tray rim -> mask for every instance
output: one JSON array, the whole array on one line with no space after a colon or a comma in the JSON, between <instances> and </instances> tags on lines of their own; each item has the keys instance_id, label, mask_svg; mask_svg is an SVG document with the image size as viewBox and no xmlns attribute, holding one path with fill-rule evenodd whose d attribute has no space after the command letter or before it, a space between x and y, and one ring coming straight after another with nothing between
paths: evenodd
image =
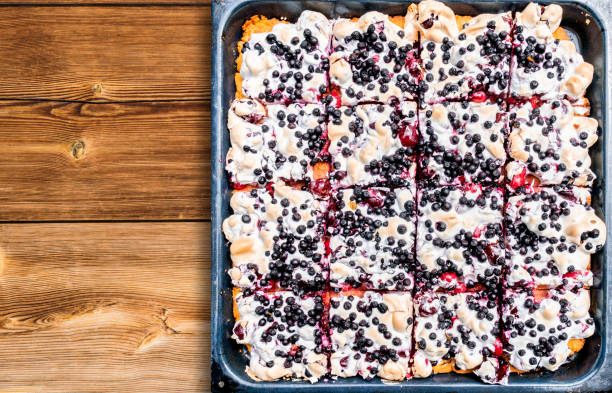
<instances>
[{"instance_id":1,"label":"tray rim","mask_svg":"<svg viewBox=\"0 0 612 393\"><path fill-rule=\"evenodd\" d=\"M345 383L338 382L309 384L305 382L276 381L272 382L257 382L236 374L228 364L220 343L223 332L222 301L228 288L220 288L220 277L225 274L224 239L221 230L211 230L212 258L211 359L211 387L213 391L237 391L262 392L298 390L309 391L339 391L349 386L362 392L381 392L401 390L420 392L430 392L448 389L455 391L470 389L489 391L494 388L510 392L547 391L591 391L609 389L612 385L612 352L607 339L612 337L612 310L608 310L607 300L612 298L612 264L606 263L607 256L612 255L612 217L605 212L612 211L612 189L608 184L609 177L606 164L612 162L612 138L606 138L608 131L608 120L612 114L610 104L610 89L606 89L608 76L611 72L608 51L612 44L606 21L612 21L612 8L608 5L606 20L596 8L605 4L605 0L558 0L554 1L533 1L542 4L554 3L578 7L588 12L599 26L603 37L603 95L601 119L602 137L602 213L606 222L608 239L603 250L604 265L602 269L601 294L603 307L599 331L601 342L599 353L591 369L579 378L566 382L540 383L527 379L504 386L492 386L477 381L448 384L426 379L413 379L407 383L387 383L380 380ZM211 222L212 228L221 228L223 201L226 190L222 188L222 179L225 175L223 146L218 136L225 132L223 96L224 64L222 39L225 26L232 15L243 7L265 0L212 0L212 94L211 107L212 111L211 166L212 187ZM367 3L388 2L407 5L412 1L394 0L349 0L353 3ZM478 0L473 3L526 4L531 1L493 0ZM441 0L445 3L464 3L459 0ZM343 3L337 0L316 0L320 2Z\"/></svg>"}]
</instances>

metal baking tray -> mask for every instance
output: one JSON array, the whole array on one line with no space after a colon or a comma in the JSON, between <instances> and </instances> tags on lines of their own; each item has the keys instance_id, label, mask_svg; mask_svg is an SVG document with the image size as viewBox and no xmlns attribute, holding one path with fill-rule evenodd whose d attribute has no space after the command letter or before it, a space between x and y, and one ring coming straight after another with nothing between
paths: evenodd
<instances>
[{"instance_id":1,"label":"metal baking tray","mask_svg":"<svg viewBox=\"0 0 612 393\"><path fill-rule=\"evenodd\" d=\"M597 328L594 336L586 340L585 346L571 363L564 366L554 373L543 372L510 376L508 386L496 386L486 385L473 376L452 373L440 374L424 379L414 379L395 384L383 383L379 378L367 382L359 377L324 381L314 384L297 381L255 382L246 375L245 368L248 362L246 351L230 338L233 325L231 282L226 272L231 265L228 248L221 229L222 222L229 214L229 201L231 194L227 175L224 169L225 156L229 146L229 136L226 126L227 112L235 92L234 74L235 70L236 44L242 34L241 26L250 16L259 14L296 20L302 11L308 9L321 12L329 18L358 16L370 10L376 10L391 15L404 15L409 2L386 0L360 0L344 1L322 0L290 0L280 1L258 0L213 0L212 8L213 24L212 58L212 269L212 368L212 391L266 392L296 391L313 392L339 392L349 390L361 392L409 391L413 392L454 391L458 392L502 390L519 392L552 391L607 391L612 389L612 336L612 309L607 306L608 299L612 299L612 264L604 263L612 253L612 213L612 174L607 168L612 163L612 138L608 137L608 122L611 117L610 90L605 88L611 67L607 49L611 47L612 5L608 0L554 1L563 7L562 27L566 29L586 61L594 65L595 70L593 82L586 93L591 105L591 116L598 120L602 131L602 137L591 150L592 167L598 178L593 188L592 204L599 216L604 217L608 230L608 241L603 250L593 256L591 266L595 279L591 292L592 304L591 309ZM458 2L445 2L459 15L473 15L510 10L522 10L528 1L496 1Z\"/></svg>"}]
</instances>

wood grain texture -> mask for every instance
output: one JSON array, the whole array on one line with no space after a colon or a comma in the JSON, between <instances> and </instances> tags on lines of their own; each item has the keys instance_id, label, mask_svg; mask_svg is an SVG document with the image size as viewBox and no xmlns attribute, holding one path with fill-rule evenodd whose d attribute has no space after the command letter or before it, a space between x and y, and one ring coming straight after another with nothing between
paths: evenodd
<instances>
[{"instance_id":1,"label":"wood grain texture","mask_svg":"<svg viewBox=\"0 0 612 393\"><path fill-rule=\"evenodd\" d=\"M0 391L94 392L177 392L208 391L210 387L210 223L70 223L66 224L0 224L0 247L4 256L0 259L0 354L2 362L0 377Z\"/></svg>"},{"instance_id":2,"label":"wood grain texture","mask_svg":"<svg viewBox=\"0 0 612 393\"><path fill-rule=\"evenodd\" d=\"M23 98L64 100L109 101L192 99L210 99L211 6L114 6L85 6L51 7L21 6L17 7L0 7L0 69L6 70L0 76L0 99L19 99Z\"/></svg>"},{"instance_id":3,"label":"wood grain texture","mask_svg":"<svg viewBox=\"0 0 612 393\"><path fill-rule=\"evenodd\" d=\"M5 5L78 5L96 5L100 4L121 6L126 5L166 5L170 6L181 5L196 5L200 6L205 5L211 5L213 0L85 0L81 1L77 0L1 0L0 4Z\"/></svg>"},{"instance_id":4,"label":"wood grain texture","mask_svg":"<svg viewBox=\"0 0 612 393\"><path fill-rule=\"evenodd\" d=\"M210 105L206 102L117 103L105 104L51 102L0 102L0 213L0 221L19 221L163 219L208 219L210 215Z\"/></svg>"},{"instance_id":5,"label":"wood grain texture","mask_svg":"<svg viewBox=\"0 0 612 393\"><path fill-rule=\"evenodd\" d=\"M13 223L0 225L0 392L118 392L197 392L210 390L210 222L87 223L83 220L198 220L210 218L210 0L87 0L82 7L72 0L6 0L0 8L0 63L5 71L0 79L0 221L76 221L67 223Z\"/></svg>"}]
</instances>

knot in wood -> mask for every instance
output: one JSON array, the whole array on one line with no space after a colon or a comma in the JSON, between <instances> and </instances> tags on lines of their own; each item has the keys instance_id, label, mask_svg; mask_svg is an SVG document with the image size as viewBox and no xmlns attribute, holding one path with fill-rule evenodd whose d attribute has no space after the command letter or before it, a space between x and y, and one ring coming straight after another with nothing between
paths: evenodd
<instances>
[{"instance_id":1,"label":"knot in wood","mask_svg":"<svg viewBox=\"0 0 612 393\"><path fill-rule=\"evenodd\" d=\"M103 84L101 83L95 83L93 86L93 95L95 96L99 96L102 94L103 88Z\"/></svg>"},{"instance_id":2,"label":"knot in wood","mask_svg":"<svg viewBox=\"0 0 612 393\"><path fill-rule=\"evenodd\" d=\"M73 157L77 160L82 159L85 155L85 144L82 140L78 140L73 142L70 146L70 151Z\"/></svg>"}]
</instances>

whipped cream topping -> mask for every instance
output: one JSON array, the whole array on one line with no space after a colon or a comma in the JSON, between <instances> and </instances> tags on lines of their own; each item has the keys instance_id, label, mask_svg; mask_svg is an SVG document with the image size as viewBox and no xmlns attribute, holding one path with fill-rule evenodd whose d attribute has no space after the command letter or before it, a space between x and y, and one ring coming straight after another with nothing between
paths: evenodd
<instances>
[{"instance_id":1,"label":"whipped cream topping","mask_svg":"<svg viewBox=\"0 0 612 393\"><path fill-rule=\"evenodd\" d=\"M510 368L503 359L496 357L488 357L483 362L478 369L473 370L474 374L481 378L482 381L486 383L493 384L507 385L510 372Z\"/></svg>"},{"instance_id":2,"label":"whipped cream topping","mask_svg":"<svg viewBox=\"0 0 612 393\"><path fill-rule=\"evenodd\" d=\"M240 316L234 325L232 337L239 343L250 345L250 361L246 371L253 379L267 381L276 380L285 377L305 379L314 383L327 373L327 356L325 352L329 345L329 338L322 327L322 320L325 314L323 298L319 296L298 297L289 292L279 292L270 293L256 292L248 295L244 292L239 293L235 299Z\"/></svg>"},{"instance_id":3,"label":"whipped cream topping","mask_svg":"<svg viewBox=\"0 0 612 393\"><path fill-rule=\"evenodd\" d=\"M554 39L553 33L559 27L562 17L562 8L558 5L552 4L545 7L531 2L522 12L518 12L515 17L515 37L510 92L512 97L519 97L530 98L534 95L539 95L542 99L549 100L566 98L573 102L579 99L584 95L586 89L592 80L594 70L592 65L585 62L571 41Z\"/></svg>"},{"instance_id":4,"label":"whipped cream topping","mask_svg":"<svg viewBox=\"0 0 612 393\"><path fill-rule=\"evenodd\" d=\"M327 73L329 69L329 54L331 31L331 22L319 12L303 11L295 24L281 23L274 25L271 32L253 34L242 48L242 61L240 71L240 75L242 79L242 92L246 97L259 99L268 103L284 103L297 102L316 103L320 102L320 98L327 90Z\"/></svg>"},{"instance_id":5,"label":"whipped cream topping","mask_svg":"<svg viewBox=\"0 0 612 393\"><path fill-rule=\"evenodd\" d=\"M606 229L604 223L586 203L590 196L588 190L574 187L568 188L557 187L557 190L549 189L533 194L519 195L510 197L506 206L506 217L505 221L507 250L506 257L508 269L506 280L509 286L521 286L554 288L560 286L579 287L592 285L593 277L589 270L591 255L601 249L606 239Z\"/></svg>"},{"instance_id":6,"label":"whipped cream topping","mask_svg":"<svg viewBox=\"0 0 612 393\"><path fill-rule=\"evenodd\" d=\"M324 245L321 236L322 232L319 202L308 192L294 189L281 183L273 185L273 196L266 189L258 189L234 193L230 202L234 213L223 222L223 231L230 244L230 254L233 266L228 272L234 286L242 288L269 287L275 284L280 288L291 289L298 293L308 290L322 290L327 280L327 274Z\"/></svg>"},{"instance_id":7,"label":"whipped cream topping","mask_svg":"<svg viewBox=\"0 0 612 393\"><path fill-rule=\"evenodd\" d=\"M447 6L437 1L428 0L418 3L418 24L421 35L421 51L420 56L424 70L423 98L426 103L434 103L449 99L483 99L487 96L502 96L508 87L510 68L510 56L512 45L510 34L512 26L512 17L510 12L495 14L481 14L471 19L459 28L456 21L454 12Z\"/></svg>"},{"instance_id":8,"label":"whipped cream topping","mask_svg":"<svg viewBox=\"0 0 612 393\"><path fill-rule=\"evenodd\" d=\"M397 186L414 183L416 167L415 148L418 141L417 120L418 122L417 109L415 102L403 102L396 106L370 104L351 107L329 108L330 121L328 126L329 150L332 160L332 172L330 176L332 182L343 187L355 185L370 185L381 183Z\"/></svg>"},{"instance_id":9,"label":"whipped cream topping","mask_svg":"<svg viewBox=\"0 0 612 393\"><path fill-rule=\"evenodd\" d=\"M487 188L477 185L469 186L448 186L437 188L419 190L418 197L417 254L418 270L415 278L418 285L426 289L440 288L458 291L480 284L494 290L499 282L504 256L502 233L502 217L503 193L501 188Z\"/></svg>"},{"instance_id":10,"label":"whipped cream topping","mask_svg":"<svg viewBox=\"0 0 612 393\"><path fill-rule=\"evenodd\" d=\"M529 102L511 106L509 117L511 131L508 140L509 157L513 159L506 167L507 178L511 180L509 186L515 188L523 185L527 176L536 177L541 185L571 184L582 186L592 185L595 175L590 169L591 161L589 154L589 148L598 140L598 121L592 118L576 115L573 106L566 100L555 100L541 103L535 107Z\"/></svg>"},{"instance_id":11,"label":"whipped cream topping","mask_svg":"<svg viewBox=\"0 0 612 393\"><path fill-rule=\"evenodd\" d=\"M356 187L352 189L340 190L335 197L336 211L331 218L329 247L331 251L330 266L330 285L335 288L360 288L410 291L413 286L413 277L411 273L414 267L413 251L416 233L415 220L416 216L414 187L391 190L384 188L366 188Z\"/></svg>"},{"instance_id":12,"label":"whipped cream topping","mask_svg":"<svg viewBox=\"0 0 612 393\"><path fill-rule=\"evenodd\" d=\"M567 361L572 352L569 346L570 340L587 338L593 335L595 330L594 321L589 314L590 300L589 291L584 289L574 291L553 289L537 296L530 290L521 291L506 289L504 293L502 316L506 344L504 350L512 366L521 371L530 371L542 368L554 371Z\"/></svg>"},{"instance_id":13,"label":"whipped cream topping","mask_svg":"<svg viewBox=\"0 0 612 393\"><path fill-rule=\"evenodd\" d=\"M418 44L418 36L416 26L416 7L411 4L406 15L404 29L389 20L389 16L375 11L365 13L356 21L342 18L334 21L332 37L333 52L330 57L330 83L333 89L338 87L341 96L340 100L343 105L353 105L359 103L375 101L385 103L389 103L398 99L414 98L417 96L418 80L420 73L417 56Z\"/></svg>"},{"instance_id":14,"label":"whipped cream topping","mask_svg":"<svg viewBox=\"0 0 612 393\"><path fill-rule=\"evenodd\" d=\"M239 99L234 100L228 114L228 124L231 146L226 157L226 169L230 173L232 182L240 184L264 184L281 180L302 180L309 181L313 179L313 171L312 166L323 159L321 153L326 143L326 119L323 105L311 104L269 105L265 107L255 100Z\"/></svg>"},{"instance_id":15,"label":"whipped cream topping","mask_svg":"<svg viewBox=\"0 0 612 393\"><path fill-rule=\"evenodd\" d=\"M461 370L477 370L489 357L502 356L502 346L499 337L499 315L497 302L493 292L488 296L485 292L471 293L461 293L452 295L427 291L417 294L414 301L415 315L414 337L416 349L414 356L413 366L414 376L422 378L430 376L435 366L454 361L454 367ZM496 363L486 362L481 373L485 375L491 374L488 368ZM488 377L485 381L499 383L496 378Z\"/></svg>"},{"instance_id":16,"label":"whipped cream topping","mask_svg":"<svg viewBox=\"0 0 612 393\"><path fill-rule=\"evenodd\" d=\"M426 106L419 111L419 122L421 133L420 137L421 151L424 157L421 161L421 175L428 178L433 178L438 185L469 183L498 183L503 179L502 169L506 156L504 145L504 140L507 130L504 108L496 104L486 103L456 102L444 102Z\"/></svg>"},{"instance_id":17,"label":"whipped cream topping","mask_svg":"<svg viewBox=\"0 0 612 393\"><path fill-rule=\"evenodd\" d=\"M330 331L332 351L330 359L332 376L347 377L359 375L366 379L370 379L376 376L389 380L402 380L411 378L409 363L411 348L413 316L412 298L409 292L395 292L381 293L366 291L361 296L349 295L333 296L330 301Z\"/></svg>"}]
</instances>

